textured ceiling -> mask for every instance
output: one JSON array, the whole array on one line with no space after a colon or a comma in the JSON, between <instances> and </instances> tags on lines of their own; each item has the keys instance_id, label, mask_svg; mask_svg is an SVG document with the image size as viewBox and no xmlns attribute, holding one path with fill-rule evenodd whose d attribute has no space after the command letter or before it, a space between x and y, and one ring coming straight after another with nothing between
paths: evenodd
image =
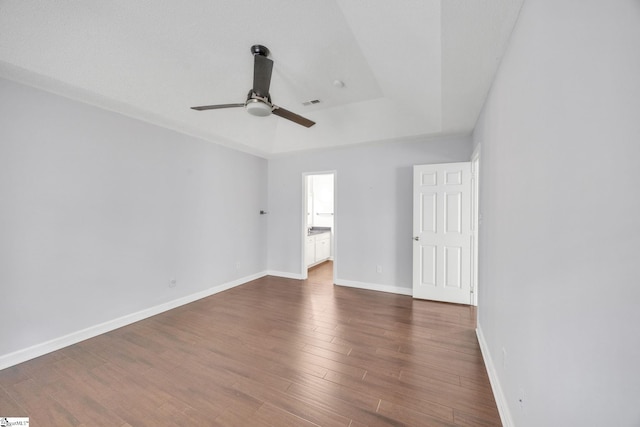
<instances>
[{"instance_id":1,"label":"textured ceiling","mask_svg":"<svg viewBox=\"0 0 640 427\"><path fill-rule=\"evenodd\" d=\"M279 153L377 141L472 132L523 0L404 0L396 3L385 0L187 0L108 0L0 0L0 75L198 137L266 157ZM270 94L274 103L318 122L308 129L275 116L263 118L249 115L242 108L196 112L190 106L243 102L252 84L253 60L249 47L258 43L269 47L274 65ZM318 98L321 103L304 107L303 102ZM334 80L344 81L344 87L335 87Z\"/></svg>"}]
</instances>

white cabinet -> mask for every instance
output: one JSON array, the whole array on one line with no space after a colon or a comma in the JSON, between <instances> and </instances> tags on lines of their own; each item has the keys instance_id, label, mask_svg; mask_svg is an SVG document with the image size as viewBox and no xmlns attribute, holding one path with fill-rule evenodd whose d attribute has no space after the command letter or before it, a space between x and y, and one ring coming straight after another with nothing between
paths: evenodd
<instances>
[{"instance_id":1,"label":"white cabinet","mask_svg":"<svg viewBox=\"0 0 640 427\"><path fill-rule=\"evenodd\" d=\"M309 266L310 265L315 263L315 237L317 236L307 236L305 242L305 265Z\"/></svg>"},{"instance_id":2,"label":"white cabinet","mask_svg":"<svg viewBox=\"0 0 640 427\"><path fill-rule=\"evenodd\" d=\"M305 261L307 266L313 265L329 259L331 254L331 232L326 232L306 237L305 246Z\"/></svg>"},{"instance_id":3,"label":"white cabinet","mask_svg":"<svg viewBox=\"0 0 640 427\"><path fill-rule=\"evenodd\" d=\"M315 244L315 262L323 261L329 258L331 250L330 249L330 233L323 233L315 236L316 237Z\"/></svg>"}]
</instances>

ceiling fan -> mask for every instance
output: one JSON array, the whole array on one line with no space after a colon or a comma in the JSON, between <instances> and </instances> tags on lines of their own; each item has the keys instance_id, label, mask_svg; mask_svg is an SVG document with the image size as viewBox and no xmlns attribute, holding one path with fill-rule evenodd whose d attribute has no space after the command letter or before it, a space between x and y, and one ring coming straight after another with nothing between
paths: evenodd
<instances>
[{"instance_id":1,"label":"ceiling fan","mask_svg":"<svg viewBox=\"0 0 640 427\"><path fill-rule=\"evenodd\" d=\"M291 121L308 128L316 124L313 121L273 104L269 92L273 64L272 60L268 58L270 52L267 48L261 45L255 45L251 47L251 51L254 56L254 67L253 88L248 92L247 99L244 103L209 105L205 106L191 107L194 110L200 111L205 110L244 107L251 114L255 116L266 116L273 114Z\"/></svg>"}]
</instances>

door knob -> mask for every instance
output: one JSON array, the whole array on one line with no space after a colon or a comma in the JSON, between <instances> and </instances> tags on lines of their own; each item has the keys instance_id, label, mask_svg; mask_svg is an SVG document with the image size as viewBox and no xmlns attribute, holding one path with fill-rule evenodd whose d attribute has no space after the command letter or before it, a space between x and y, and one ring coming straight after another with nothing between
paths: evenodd
<instances>
[{"instance_id":1,"label":"door knob","mask_svg":"<svg viewBox=\"0 0 640 427\"><path fill-rule=\"evenodd\" d=\"M420 237L419 236L415 236L414 238L413 236L413 240L418 241L420 240Z\"/></svg>"}]
</instances>

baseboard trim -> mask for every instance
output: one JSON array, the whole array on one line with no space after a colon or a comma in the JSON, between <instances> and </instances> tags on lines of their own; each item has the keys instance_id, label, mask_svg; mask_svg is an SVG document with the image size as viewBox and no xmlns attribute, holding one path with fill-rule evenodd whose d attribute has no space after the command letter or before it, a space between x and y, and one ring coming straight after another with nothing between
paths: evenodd
<instances>
[{"instance_id":1,"label":"baseboard trim","mask_svg":"<svg viewBox=\"0 0 640 427\"><path fill-rule=\"evenodd\" d=\"M490 382L502 423L504 427L513 427L514 425L508 405L498 377L496 369L483 334L479 326L476 330L476 333L481 351L483 356Z\"/></svg>"},{"instance_id":2,"label":"baseboard trim","mask_svg":"<svg viewBox=\"0 0 640 427\"><path fill-rule=\"evenodd\" d=\"M268 275L285 278L300 280L304 280L305 278L302 274L276 271L274 271L270 270L266 272L266 275Z\"/></svg>"},{"instance_id":3,"label":"baseboard trim","mask_svg":"<svg viewBox=\"0 0 640 427\"><path fill-rule=\"evenodd\" d=\"M340 279L337 278L333 280L335 284L341 286L382 292L405 295L412 296L412 289L403 287L384 285L376 284L372 284L363 282Z\"/></svg>"},{"instance_id":4,"label":"baseboard trim","mask_svg":"<svg viewBox=\"0 0 640 427\"><path fill-rule=\"evenodd\" d=\"M267 275L267 272L261 272L238 279L192 294L133 313L102 323L23 349L0 356L0 370L10 367L74 344L136 322L164 312L235 287Z\"/></svg>"}]
</instances>

